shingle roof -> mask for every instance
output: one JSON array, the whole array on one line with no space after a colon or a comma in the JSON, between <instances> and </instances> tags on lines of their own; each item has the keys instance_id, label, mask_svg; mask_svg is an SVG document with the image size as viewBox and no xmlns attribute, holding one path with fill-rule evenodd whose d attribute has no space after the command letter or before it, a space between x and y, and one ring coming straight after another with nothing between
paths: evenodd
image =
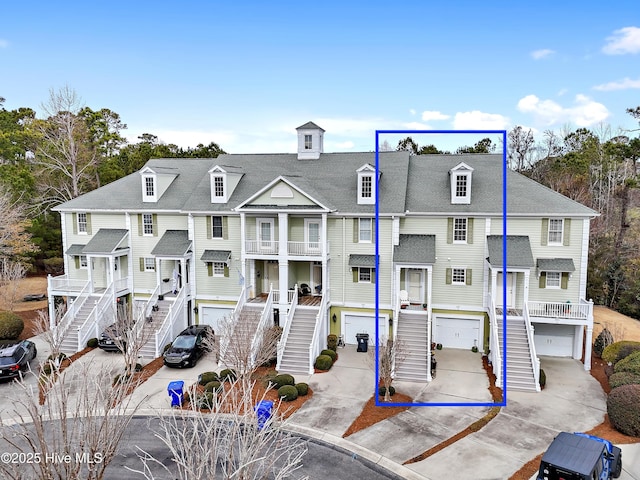
<instances>
[{"instance_id":1,"label":"shingle roof","mask_svg":"<svg viewBox=\"0 0 640 480\"><path fill-rule=\"evenodd\" d=\"M349 266L354 267L368 267L375 268L375 255L364 255L350 254L349 259Z\"/></svg>"},{"instance_id":2,"label":"shingle roof","mask_svg":"<svg viewBox=\"0 0 640 480\"><path fill-rule=\"evenodd\" d=\"M225 262L229 259L231 255L231 251L227 250L205 250L200 258L204 262Z\"/></svg>"},{"instance_id":3,"label":"shingle roof","mask_svg":"<svg viewBox=\"0 0 640 480\"><path fill-rule=\"evenodd\" d=\"M190 250L192 242L188 237L188 231L184 230L167 230L163 235L151 252L151 254L157 257L166 256L166 257L183 256Z\"/></svg>"},{"instance_id":4,"label":"shingle roof","mask_svg":"<svg viewBox=\"0 0 640 480\"><path fill-rule=\"evenodd\" d=\"M528 236L510 236L508 235L506 239L507 255L507 267L525 267L530 268L534 266L533 257L530 242ZM489 256L488 260L492 267L503 267L503 235L491 235L487 237L487 244Z\"/></svg>"},{"instance_id":5,"label":"shingle roof","mask_svg":"<svg viewBox=\"0 0 640 480\"><path fill-rule=\"evenodd\" d=\"M576 271L573 259L569 258L537 258L537 267L538 271L565 272L572 272Z\"/></svg>"},{"instance_id":6,"label":"shingle roof","mask_svg":"<svg viewBox=\"0 0 640 480\"><path fill-rule=\"evenodd\" d=\"M82 250L82 254L109 254L114 253L119 245L128 233L128 230L124 229L99 229L98 231Z\"/></svg>"},{"instance_id":7,"label":"shingle roof","mask_svg":"<svg viewBox=\"0 0 640 480\"><path fill-rule=\"evenodd\" d=\"M435 254L435 235L409 235L401 234L399 237L399 245L394 247L393 262L408 262L420 264L434 264L436 259Z\"/></svg>"},{"instance_id":8,"label":"shingle roof","mask_svg":"<svg viewBox=\"0 0 640 480\"><path fill-rule=\"evenodd\" d=\"M305 129L319 129L323 131L324 132L325 130L320 127L313 122L310 121L296 128L296 130Z\"/></svg>"},{"instance_id":9,"label":"shingle roof","mask_svg":"<svg viewBox=\"0 0 640 480\"><path fill-rule=\"evenodd\" d=\"M86 245L78 244L72 244L67 250L64 254L71 256L75 256L84 255L83 250L85 246Z\"/></svg>"}]
</instances>

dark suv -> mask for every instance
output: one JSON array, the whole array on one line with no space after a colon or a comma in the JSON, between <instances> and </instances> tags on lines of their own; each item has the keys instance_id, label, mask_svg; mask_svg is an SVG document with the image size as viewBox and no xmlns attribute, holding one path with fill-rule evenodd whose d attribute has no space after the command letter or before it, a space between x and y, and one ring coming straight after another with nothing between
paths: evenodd
<instances>
[{"instance_id":1,"label":"dark suv","mask_svg":"<svg viewBox=\"0 0 640 480\"><path fill-rule=\"evenodd\" d=\"M126 344L122 341L122 337L121 332L119 332L116 324L115 323L106 327L104 331L102 332L98 341L98 347L104 351L113 352L122 352L121 347L126 349Z\"/></svg>"},{"instance_id":2,"label":"dark suv","mask_svg":"<svg viewBox=\"0 0 640 480\"><path fill-rule=\"evenodd\" d=\"M0 378L5 379L15 378L22 374L20 372L27 370L31 361L37 356L37 350L35 344L27 339L11 345L0 346Z\"/></svg>"},{"instance_id":3,"label":"dark suv","mask_svg":"<svg viewBox=\"0 0 640 480\"><path fill-rule=\"evenodd\" d=\"M214 339L214 331L209 325L194 325L187 328L180 333L172 343L170 348L166 350L163 356L165 366L178 368L195 366L199 359L212 348Z\"/></svg>"}]
</instances>

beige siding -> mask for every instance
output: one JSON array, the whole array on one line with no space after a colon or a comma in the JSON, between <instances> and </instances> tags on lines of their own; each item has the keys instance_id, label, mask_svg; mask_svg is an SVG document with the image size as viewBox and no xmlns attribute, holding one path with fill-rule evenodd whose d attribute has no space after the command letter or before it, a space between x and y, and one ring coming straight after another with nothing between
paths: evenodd
<instances>
[{"instance_id":1,"label":"beige siding","mask_svg":"<svg viewBox=\"0 0 640 480\"><path fill-rule=\"evenodd\" d=\"M285 207L289 205L307 205L312 206L316 204L307 197L287 185L283 182L279 182L270 189L266 191L253 200L249 205L277 205ZM275 189L282 191L290 191L293 197L287 198L280 198L276 192L276 196L271 196Z\"/></svg>"}]
</instances>

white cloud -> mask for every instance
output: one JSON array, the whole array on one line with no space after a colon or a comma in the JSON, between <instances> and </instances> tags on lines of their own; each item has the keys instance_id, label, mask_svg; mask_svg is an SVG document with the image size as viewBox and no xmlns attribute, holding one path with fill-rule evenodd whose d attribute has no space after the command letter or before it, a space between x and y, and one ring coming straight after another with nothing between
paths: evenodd
<instances>
[{"instance_id":1,"label":"white cloud","mask_svg":"<svg viewBox=\"0 0 640 480\"><path fill-rule=\"evenodd\" d=\"M416 114L416 110L414 109L410 109L409 112L411 115L415 115Z\"/></svg>"},{"instance_id":2,"label":"white cloud","mask_svg":"<svg viewBox=\"0 0 640 480\"><path fill-rule=\"evenodd\" d=\"M555 50L547 49L541 49L533 51L530 54L533 59L535 60L539 60L550 56L557 52L553 51Z\"/></svg>"},{"instance_id":3,"label":"white cloud","mask_svg":"<svg viewBox=\"0 0 640 480\"><path fill-rule=\"evenodd\" d=\"M508 118L502 115L483 112L475 110L473 111L456 113L453 122L454 129L465 130L503 130L507 128L510 122Z\"/></svg>"},{"instance_id":4,"label":"white cloud","mask_svg":"<svg viewBox=\"0 0 640 480\"><path fill-rule=\"evenodd\" d=\"M424 121L439 120L445 120L451 117L449 116L451 115L442 114L441 112L437 111L423 111L422 114L422 120Z\"/></svg>"},{"instance_id":5,"label":"white cloud","mask_svg":"<svg viewBox=\"0 0 640 480\"><path fill-rule=\"evenodd\" d=\"M409 122L403 124L403 127L410 130L428 130L432 129L432 127L426 124L419 122Z\"/></svg>"},{"instance_id":6,"label":"white cloud","mask_svg":"<svg viewBox=\"0 0 640 480\"><path fill-rule=\"evenodd\" d=\"M559 96L564 96L567 92L568 94L568 89L566 88L564 88L560 90L557 94Z\"/></svg>"},{"instance_id":7,"label":"white cloud","mask_svg":"<svg viewBox=\"0 0 640 480\"><path fill-rule=\"evenodd\" d=\"M6 40L0 38L0 48L7 48L9 46L9 42Z\"/></svg>"},{"instance_id":8,"label":"white cloud","mask_svg":"<svg viewBox=\"0 0 640 480\"><path fill-rule=\"evenodd\" d=\"M640 78L633 80L627 77L626 77L620 81L614 81L599 85L593 87L593 89L601 91L612 91L617 90L636 89L640 89Z\"/></svg>"},{"instance_id":9,"label":"white cloud","mask_svg":"<svg viewBox=\"0 0 640 480\"><path fill-rule=\"evenodd\" d=\"M609 55L633 54L640 53L640 28L631 26L622 28L613 32L613 36L607 37L607 44L602 48L602 52Z\"/></svg>"},{"instance_id":10,"label":"white cloud","mask_svg":"<svg viewBox=\"0 0 640 480\"><path fill-rule=\"evenodd\" d=\"M607 108L602 104L594 101L582 94L578 94L575 98L575 105L571 107L564 107L552 100L542 100L534 95L529 95L522 98L517 105L518 110L524 113L530 113L534 115L538 121L546 125L552 125L567 122L575 123L579 127L586 127L606 120L610 114Z\"/></svg>"}]
</instances>

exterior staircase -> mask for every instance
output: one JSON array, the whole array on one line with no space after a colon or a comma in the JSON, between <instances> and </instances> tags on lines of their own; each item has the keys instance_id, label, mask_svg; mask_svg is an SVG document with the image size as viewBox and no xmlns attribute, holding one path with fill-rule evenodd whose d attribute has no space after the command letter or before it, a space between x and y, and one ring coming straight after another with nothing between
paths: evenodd
<instances>
[{"instance_id":1,"label":"exterior staircase","mask_svg":"<svg viewBox=\"0 0 640 480\"><path fill-rule=\"evenodd\" d=\"M507 317L507 349L506 366L507 370L506 381L506 386L508 390L535 392L538 390L535 380L531 359L530 348L527 334L524 319L519 317ZM502 321L498 321L498 334L500 345L503 345Z\"/></svg>"},{"instance_id":2,"label":"exterior staircase","mask_svg":"<svg viewBox=\"0 0 640 480\"><path fill-rule=\"evenodd\" d=\"M141 334L142 338L147 340L138 354L144 358L153 359L155 358L155 333L163 323L169 311L172 301L164 300L158 300L156 303L158 310L152 312L151 321L145 321Z\"/></svg>"},{"instance_id":3,"label":"exterior staircase","mask_svg":"<svg viewBox=\"0 0 640 480\"><path fill-rule=\"evenodd\" d=\"M279 372L295 375L309 375L313 370L313 365L310 364L309 353L309 348L311 344L315 327L316 318L319 312L319 308L297 306L294 314L282 357Z\"/></svg>"},{"instance_id":4,"label":"exterior staircase","mask_svg":"<svg viewBox=\"0 0 640 480\"><path fill-rule=\"evenodd\" d=\"M428 316L426 312L415 312L408 313L404 310L400 310L397 329L397 340L402 342L406 357L404 361L397 367L395 379L404 381L419 382L427 382L428 368L430 368L430 361L427 357L428 348Z\"/></svg>"},{"instance_id":5,"label":"exterior staircase","mask_svg":"<svg viewBox=\"0 0 640 480\"><path fill-rule=\"evenodd\" d=\"M61 343L61 351L69 356L78 352L78 330L83 324L101 297L101 295L99 294L88 296L86 300L81 307L71 322L67 330Z\"/></svg>"},{"instance_id":6,"label":"exterior staircase","mask_svg":"<svg viewBox=\"0 0 640 480\"><path fill-rule=\"evenodd\" d=\"M261 315L265 305L260 303L246 303L242 308L238 316L238 320L233 326L233 332L223 332L231 337L227 339L222 339L216 334L216 342L228 341L224 355L220 360L227 368L238 368L234 363L234 357L245 357L246 353L250 351L254 336L257 330ZM241 344L238 342L250 342L247 344Z\"/></svg>"}]
</instances>

